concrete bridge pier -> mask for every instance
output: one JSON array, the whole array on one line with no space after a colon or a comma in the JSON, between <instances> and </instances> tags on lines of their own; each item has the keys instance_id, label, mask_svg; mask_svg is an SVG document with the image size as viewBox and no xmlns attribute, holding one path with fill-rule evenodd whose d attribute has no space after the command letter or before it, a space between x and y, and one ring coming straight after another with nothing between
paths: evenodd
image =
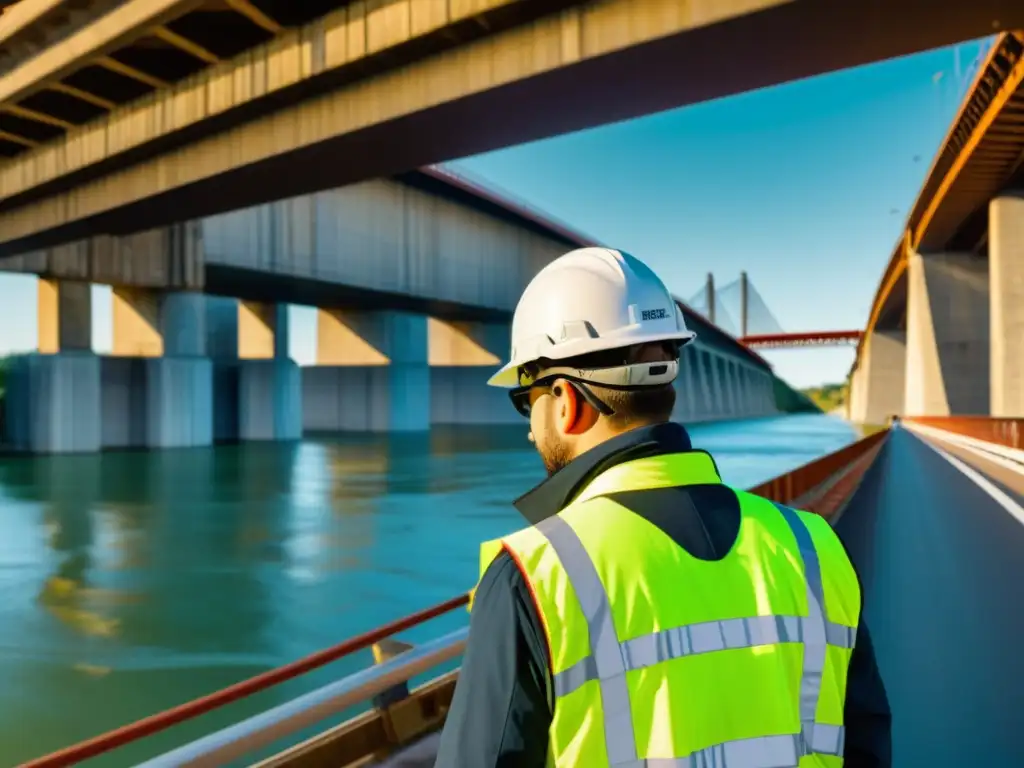
<instances>
[{"instance_id":1,"label":"concrete bridge pier","mask_svg":"<svg viewBox=\"0 0 1024 768\"><path fill-rule=\"evenodd\" d=\"M886 423L889 415L903 415L906 390L907 352L907 333L903 331L879 331L875 330L865 339L861 363L854 375L855 380L851 385L850 420L859 424L881 425Z\"/></svg>"},{"instance_id":2,"label":"concrete bridge pier","mask_svg":"<svg viewBox=\"0 0 1024 768\"><path fill-rule=\"evenodd\" d=\"M724 357L693 343L683 349L679 376L676 381L677 399L672 419L685 423L695 423L709 420L766 416L777 412L774 400L772 376L766 371L748 366L742 362Z\"/></svg>"},{"instance_id":3,"label":"concrete bridge pier","mask_svg":"<svg viewBox=\"0 0 1024 768\"><path fill-rule=\"evenodd\" d=\"M451 322L430 318L428 323L431 405L431 423L452 425L517 424L522 423L522 418L511 405L506 390L487 386L486 381L503 364L509 353L511 340L511 323Z\"/></svg>"},{"instance_id":4,"label":"concrete bridge pier","mask_svg":"<svg viewBox=\"0 0 1024 768\"><path fill-rule=\"evenodd\" d=\"M905 394L905 412L907 416L923 415L936 416L966 414L986 414L990 412L989 361L990 326L988 265L984 259L969 253L911 254L908 261L908 289Z\"/></svg>"},{"instance_id":5,"label":"concrete bridge pier","mask_svg":"<svg viewBox=\"0 0 1024 768\"><path fill-rule=\"evenodd\" d=\"M289 337L288 308L286 304L263 304L239 300L237 304L238 371L238 437L242 440L296 440L302 437L303 411L301 374L297 364L289 357Z\"/></svg>"},{"instance_id":6,"label":"concrete bridge pier","mask_svg":"<svg viewBox=\"0 0 1024 768\"><path fill-rule=\"evenodd\" d=\"M712 417L715 404L708 353L691 344L683 349L680 364L680 373L675 384L677 397L672 419L684 423L699 422Z\"/></svg>"},{"instance_id":7,"label":"concrete bridge pier","mask_svg":"<svg viewBox=\"0 0 1024 768\"><path fill-rule=\"evenodd\" d=\"M102 407L102 448L165 448L211 445L213 440L213 381L212 364L206 353L206 311L204 294L195 292L161 292L144 289L114 287L113 293L113 355L101 359Z\"/></svg>"},{"instance_id":8,"label":"concrete bridge pier","mask_svg":"<svg viewBox=\"0 0 1024 768\"><path fill-rule=\"evenodd\" d=\"M1024 192L1003 194L991 202L989 209L989 279L991 306L990 324L991 344L990 377L991 416L1018 417L1024 415Z\"/></svg>"},{"instance_id":9,"label":"concrete bridge pier","mask_svg":"<svg viewBox=\"0 0 1024 768\"><path fill-rule=\"evenodd\" d=\"M90 283L41 279L38 284L38 325L39 353L15 356L11 359L5 400L5 441L17 449L40 453L96 452L101 446L100 360L92 351L92 308Z\"/></svg>"},{"instance_id":10,"label":"concrete bridge pier","mask_svg":"<svg viewBox=\"0 0 1024 768\"><path fill-rule=\"evenodd\" d=\"M302 392L305 403L303 425L307 431L420 432L430 430L431 385L428 350L428 317L399 311L363 311L320 308L318 312L317 333L317 365L302 368Z\"/></svg>"}]
</instances>

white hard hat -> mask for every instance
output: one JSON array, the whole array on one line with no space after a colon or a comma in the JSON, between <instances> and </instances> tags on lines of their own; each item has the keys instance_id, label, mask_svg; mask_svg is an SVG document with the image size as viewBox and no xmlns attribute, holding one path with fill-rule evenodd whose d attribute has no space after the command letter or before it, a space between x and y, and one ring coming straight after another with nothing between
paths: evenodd
<instances>
[{"instance_id":1,"label":"white hard hat","mask_svg":"<svg viewBox=\"0 0 1024 768\"><path fill-rule=\"evenodd\" d=\"M682 313L673 297L658 276L642 261L621 251L597 247L589 247L572 251L552 261L531 280L517 305L512 323L510 360L487 382L493 386L512 388L520 385L519 368L542 358L563 360L591 353L649 343L674 342L681 346L692 341L697 335L687 328ZM638 386L663 384L674 380L678 372L678 362L667 365L628 365L591 372L573 370L575 377L614 386Z\"/></svg>"}]
</instances>

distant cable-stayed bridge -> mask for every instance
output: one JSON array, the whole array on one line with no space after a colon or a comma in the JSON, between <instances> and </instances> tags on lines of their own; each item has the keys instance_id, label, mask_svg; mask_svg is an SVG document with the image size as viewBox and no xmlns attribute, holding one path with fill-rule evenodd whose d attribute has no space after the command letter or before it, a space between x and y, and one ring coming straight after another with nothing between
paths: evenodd
<instances>
[{"instance_id":1,"label":"distant cable-stayed bridge","mask_svg":"<svg viewBox=\"0 0 1024 768\"><path fill-rule=\"evenodd\" d=\"M690 298L687 303L693 309L749 347L754 348L786 348L812 346L855 346L860 338L861 332L857 330L839 330L792 333L784 330L744 271L738 279L720 288L715 287L713 276L709 273L705 287Z\"/></svg>"}]
</instances>

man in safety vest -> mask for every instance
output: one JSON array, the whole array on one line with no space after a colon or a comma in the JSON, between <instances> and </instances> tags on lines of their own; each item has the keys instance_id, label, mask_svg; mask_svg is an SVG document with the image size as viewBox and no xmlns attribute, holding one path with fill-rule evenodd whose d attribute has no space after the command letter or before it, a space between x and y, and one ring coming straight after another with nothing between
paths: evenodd
<instances>
[{"instance_id":1,"label":"man in safety vest","mask_svg":"<svg viewBox=\"0 0 1024 768\"><path fill-rule=\"evenodd\" d=\"M468 647L440 746L436 768L657 766L667 768L761 768L890 766L890 711L862 615L860 584L843 546L826 521L723 485L711 455L693 449L684 427L671 423L680 348L695 338L665 285L645 264L623 252L587 247L554 260L531 281L514 312L510 361L489 382L510 389L511 402L530 422L530 432L550 477L515 503L532 526L481 547L481 578L474 598Z\"/></svg>"}]
</instances>

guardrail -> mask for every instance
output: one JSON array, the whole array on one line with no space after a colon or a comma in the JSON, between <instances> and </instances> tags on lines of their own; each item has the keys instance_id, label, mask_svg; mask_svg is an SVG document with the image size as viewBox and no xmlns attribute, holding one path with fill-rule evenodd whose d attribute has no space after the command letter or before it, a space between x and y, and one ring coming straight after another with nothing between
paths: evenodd
<instances>
[{"instance_id":1,"label":"guardrail","mask_svg":"<svg viewBox=\"0 0 1024 768\"><path fill-rule=\"evenodd\" d=\"M903 417L902 422L916 424L1015 449L1024 449L1024 418L1007 418L979 416L919 417Z\"/></svg>"},{"instance_id":2,"label":"guardrail","mask_svg":"<svg viewBox=\"0 0 1024 768\"><path fill-rule=\"evenodd\" d=\"M383 693L421 673L462 654L468 629L462 629L403 653L398 656L174 750L144 764L148 768L166 768L184 766L218 766L284 738ZM25 764L20 768L63 768L113 750L323 666L467 604L468 593L413 614L279 668L261 674L204 697L183 704ZM889 431L885 430L860 440L822 458L752 488L751 492L781 503L800 502L800 507L829 517L852 492Z\"/></svg>"},{"instance_id":3,"label":"guardrail","mask_svg":"<svg viewBox=\"0 0 1024 768\"><path fill-rule=\"evenodd\" d=\"M844 469L850 467L859 459L879 448L888 433L888 429L884 429L788 473L779 476L750 489L751 493L782 503L791 503L800 499L804 508L827 517L835 510L823 510L815 507L812 491L820 488Z\"/></svg>"}]
</instances>

